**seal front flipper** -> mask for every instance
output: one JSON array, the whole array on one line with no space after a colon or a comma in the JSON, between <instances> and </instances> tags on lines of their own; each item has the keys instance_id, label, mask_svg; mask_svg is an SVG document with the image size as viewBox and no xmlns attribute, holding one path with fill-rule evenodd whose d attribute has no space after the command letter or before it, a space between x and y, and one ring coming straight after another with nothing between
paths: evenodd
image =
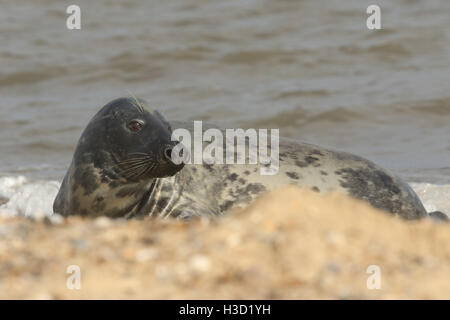
<instances>
[{"instance_id":1,"label":"seal front flipper","mask_svg":"<svg viewBox=\"0 0 450 320\"><path fill-rule=\"evenodd\" d=\"M59 214L65 216L67 215L67 211L69 200L67 196L68 185L67 182L68 178L68 174L66 174L61 184L60 188L56 197L53 204L53 211L55 214ZM71 167L70 167L68 171L69 173Z\"/></svg>"},{"instance_id":2,"label":"seal front flipper","mask_svg":"<svg viewBox=\"0 0 450 320\"><path fill-rule=\"evenodd\" d=\"M428 212L429 217L434 221L439 222L446 222L446 223L450 222L450 218L444 213L440 211L434 211L429 213Z\"/></svg>"}]
</instances>

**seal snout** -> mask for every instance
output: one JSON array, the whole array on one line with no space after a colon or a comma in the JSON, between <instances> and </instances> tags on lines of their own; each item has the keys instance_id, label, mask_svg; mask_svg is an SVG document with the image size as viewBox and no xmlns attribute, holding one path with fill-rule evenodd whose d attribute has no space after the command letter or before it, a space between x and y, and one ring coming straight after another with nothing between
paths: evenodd
<instances>
[{"instance_id":1,"label":"seal snout","mask_svg":"<svg viewBox=\"0 0 450 320\"><path fill-rule=\"evenodd\" d=\"M183 165L189 160L189 153L186 147L181 143L177 141L169 145L167 145L161 150L162 160L163 160L169 164L178 166Z\"/></svg>"},{"instance_id":2,"label":"seal snout","mask_svg":"<svg viewBox=\"0 0 450 320\"><path fill-rule=\"evenodd\" d=\"M176 173L182 169L185 165L184 156L185 152L182 144L178 142L174 142L164 146L161 151L161 159L162 161L160 170L166 175L170 176Z\"/></svg>"}]
</instances>

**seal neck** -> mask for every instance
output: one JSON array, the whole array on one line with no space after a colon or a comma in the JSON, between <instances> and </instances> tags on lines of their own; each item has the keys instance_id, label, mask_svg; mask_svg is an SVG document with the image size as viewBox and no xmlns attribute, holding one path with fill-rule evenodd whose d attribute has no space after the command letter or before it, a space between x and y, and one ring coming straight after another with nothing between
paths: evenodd
<instances>
[{"instance_id":1,"label":"seal neck","mask_svg":"<svg viewBox=\"0 0 450 320\"><path fill-rule=\"evenodd\" d=\"M131 216L136 216L143 217L148 216L152 217L165 218L170 217L173 213L181 196L182 191L179 184L176 183L176 176L164 178L154 178L147 191L139 202L134 214Z\"/></svg>"}]
</instances>

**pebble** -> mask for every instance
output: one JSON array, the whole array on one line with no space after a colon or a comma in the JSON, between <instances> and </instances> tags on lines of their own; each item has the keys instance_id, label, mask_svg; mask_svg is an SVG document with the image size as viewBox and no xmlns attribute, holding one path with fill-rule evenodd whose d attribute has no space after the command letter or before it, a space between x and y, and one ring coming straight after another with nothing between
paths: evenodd
<instances>
[{"instance_id":1,"label":"pebble","mask_svg":"<svg viewBox=\"0 0 450 320\"><path fill-rule=\"evenodd\" d=\"M330 244L333 245L340 246L345 244L346 240L344 236L340 233L333 231L327 231L325 235L325 241Z\"/></svg>"},{"instance_id":2,"label":"pebble","mask_svg":"<svg viewBox=\"0 0 450 320\"><path fill-rule=\"evenodd\" d=\"M2 197L0 195L0 205L6 204L9 200L8 198Z\"/></svg>"},{"instance_id":3,"label":"pebble","mask_svg":"<svg viewBox=\"0 0 450 320\"><path fill-rule=\"evenodd\" d=\"M211 267L211 263L209 258L203 255L195 255L189 259L189 267L193 270L199 272L205 272L209 271Z\"/></svg>"},{"instance_id":4,"label":"pebble","mask_svg":"<svg viewBox=\"0 0 450 320\"><path fill-rule=\"evenodd\" d=\"M113 224L110 218L104 217L103 216L95 219L94 224L96 226L100 228L107 228L111 226Z\"/></svg>"},{"instance_id":5,"label":"pebble","mask_svg":"<svg viewBox=\"0 0 450 320\"><path fill-rule=\"evenodd\" d=\"M58 214L54 214L48 217L48 218L50 222L54 225L59 225L63 223L64 222L64 218L60 215Z\"/></svg>"},{"instance_id":6,"label":"pebble","mask_svg":"<svg viewBox=\"0 0 450 320\"><path fill-rule=\"evenodd\" d=\"M241 237L237 234L233 233L226 238L226 242L229 247L236 247L240 245L242 241L241 242Z\"/></svg>"},{"instance_id":7,"label":"pebble","mask_svg":"<svg viewBox=\"0 0 450 320\"><path fill-rule=\"evenodd\" d=\"M159 253L157 249L153 248L145 248L147 249L142 249L137 251L135 255L135 260L138 262L144 262L148 261L153 260L159 256Z\"/></svg>"}]
</instances>

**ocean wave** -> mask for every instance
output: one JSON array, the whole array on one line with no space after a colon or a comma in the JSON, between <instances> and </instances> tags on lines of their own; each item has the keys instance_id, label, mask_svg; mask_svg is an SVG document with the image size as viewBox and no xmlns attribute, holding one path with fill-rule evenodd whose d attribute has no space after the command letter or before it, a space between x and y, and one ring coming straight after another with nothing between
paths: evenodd
<instances>
[{"instance_id":1,"label":"ocean wave","mask_svg":"<svg viewBox=\"0 0 450 320\"><path fill-rule=\"evenodd\" d=\"M341 107L334 108L334 109L316 113L311 112L305 108L299 106L289 110L285 110L271 116L254 121L249 122L248 125L253 125L257 127L278 127L283 128L296 127L300 127L304 125L309 125L317 123L344 123L356 121L369 121L368 117L362 112L355 111Z\"/></svg>"},{"instance_id":2,"label":"ocean wave","mask_svg":"<svg viewBox=\"0 0 450 320\"><path fill-rule=\"evenodd\" d=\"M411 186L417 194L421 200L424 206L428 212L437 211L441 211L450 216L450 185L439 185L427 183L411 183Z\"/></svg>"},{"instance_id":3,"label":"ocean wave","mask_svg":"<svg viewBox=\"0 0 450 320\"><path fill-rule=\"evenodd\" d=\"M53 202L60 187L60 183L56 181L30 181L24 176L10 176L8 177L0 177L0 216L24 216L32 218L41 218L53 215Z\"/></svg>"},{"instance_id":4,"label":"ocean wave","mask_svg":"<svg viewBox=\"0 0 450 320\"><path fill-rule=\"evenodd\" d=\"M28 85L40 82L44 80L48 80L60 77L68 73L68 69L64 67L60 66L47 66L43 67L38 67L28 70L26 70L9 73L4 74L0 76L0 86L24 85Z\"/></svg>"}]
</instances>

